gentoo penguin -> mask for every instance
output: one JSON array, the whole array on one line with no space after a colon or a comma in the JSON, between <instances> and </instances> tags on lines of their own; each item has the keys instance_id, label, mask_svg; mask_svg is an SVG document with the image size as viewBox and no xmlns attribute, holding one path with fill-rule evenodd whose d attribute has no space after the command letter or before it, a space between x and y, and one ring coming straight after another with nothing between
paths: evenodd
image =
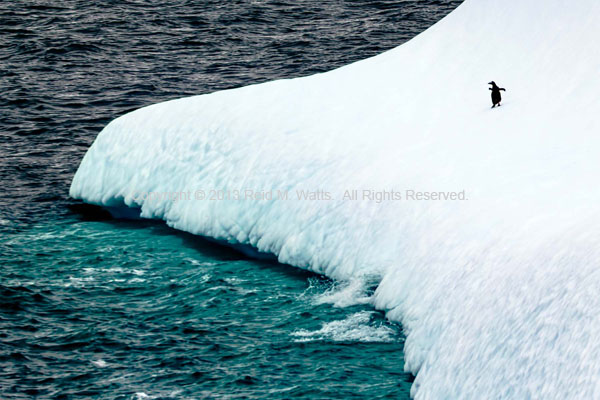
<instances>
[{"instance_id":1,"label":"gentoo penguin","mask_svg":"<svg viewBox=\"0 0 600 400\"><path fill-rule=\"evenodd\" d=\"M491 86L493 87L488 89L492 91L491 96L492 101L493 105L492 107L493 109L496 105L500 106L501 99L501 95L500 91L505 91L505 89L503 88L499 88L494 81L492 81L487 84L493 85Z\"/></svg>"}]
</instances>

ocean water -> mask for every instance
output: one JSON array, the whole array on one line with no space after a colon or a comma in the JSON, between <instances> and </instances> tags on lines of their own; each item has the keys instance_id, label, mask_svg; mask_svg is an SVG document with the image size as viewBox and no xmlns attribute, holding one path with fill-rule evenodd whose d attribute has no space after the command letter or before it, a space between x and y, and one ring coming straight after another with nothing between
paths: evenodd
<instances>
[{"instance_id":1,"label":"ocean water","mask_svg":"<svg viewBox=\"0 0 600 400\"><path fill-rule=\"evenodd\" d=\"M0 179L0 398L124 398L407 398L412 376L403 372L403 331L371 308L368 298L375 282L363 282L349 286L272 261L251 259L231 249L170 229L158 222L112 220L102 213L68 199L68 186L83 155L103 126L114 118L139 107L179 97L325 71L383 52L415 36L459 5L461 1L265 1L199 2L158 0L115 2L66 1L58 3L35 1L4 2L0 4Z\"/></svg>"}]
</instances>

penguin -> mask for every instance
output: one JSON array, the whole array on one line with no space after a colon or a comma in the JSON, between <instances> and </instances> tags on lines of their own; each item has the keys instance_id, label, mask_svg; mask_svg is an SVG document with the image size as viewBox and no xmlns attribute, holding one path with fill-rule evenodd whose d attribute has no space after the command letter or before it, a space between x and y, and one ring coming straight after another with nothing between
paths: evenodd
<instances>
[{"instance_id":1,"label":"penguin","mask_svg":"<svg viewBox=\"0 0 600 400\"><path fill-rule=\"evenodd\" d=\"M494 81L492 81L487 84L492 85L492 86L493 87L488 89L492 91L491 96L492 101L493 105L492 107L493 109L496 105L500 106L501 99L501 95L500 91L505 91L505 89L503 88L498 87Z\"/></svg>"}]
</instances>

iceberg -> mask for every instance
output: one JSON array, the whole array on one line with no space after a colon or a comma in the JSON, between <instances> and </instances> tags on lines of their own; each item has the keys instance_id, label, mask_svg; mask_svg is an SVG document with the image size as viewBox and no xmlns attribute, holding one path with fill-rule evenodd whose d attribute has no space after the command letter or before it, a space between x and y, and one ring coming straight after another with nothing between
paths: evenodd
<instances>
[{"instance_id":1,"label":"iceberg","mask_svg":"<svg viewBox=\"0 0 600 400\"><path fill-rule=\"evenodd\" d=\"M112 121L100 133L82 161L69 189L71 197L115 209L136 208L142 217L161 219L174 228L275 255L279 261L346 281L361 279L378 282L371 303L405 328L406 369L417 375L410 394L416 399L478 398L600 399L600 193L596 186L600 165L600 90L599 1L467 0L445 18L410 41L380 55L325 73L174 100L139 109ZM506 90L502 107L492 109L487 83L493 79Z\"/></svg>"}]
</instances>

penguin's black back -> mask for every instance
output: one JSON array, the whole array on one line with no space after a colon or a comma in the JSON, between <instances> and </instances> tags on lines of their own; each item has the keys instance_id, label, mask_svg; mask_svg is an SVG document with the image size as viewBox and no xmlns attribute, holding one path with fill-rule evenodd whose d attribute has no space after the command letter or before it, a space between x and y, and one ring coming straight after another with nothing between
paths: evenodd
<instances>
[{"instance_id":1,"label":"penguin's black back","mask_svg":"<svg viewBox=\"0 0 600 400\"><path fill-rule=\"evenodd\" d=\"M491 96L493 105L495 105L501 102L501 95L500 91L504 89L499 88L494 81L489 82L492 86L491 91L492 91Z\"/></svg>"},{"instance_id":2,"label":"penguin's black back","mask_svg":"<svg viewBox=\"0 0 600 400\"><path fill-rule=\"evenodd\" d=\"M491 96L493 104L497 104L501 102L501 95L500 91L498 87L494 87L492 90L492 92Z\"/></svg>"}]
</instances>

